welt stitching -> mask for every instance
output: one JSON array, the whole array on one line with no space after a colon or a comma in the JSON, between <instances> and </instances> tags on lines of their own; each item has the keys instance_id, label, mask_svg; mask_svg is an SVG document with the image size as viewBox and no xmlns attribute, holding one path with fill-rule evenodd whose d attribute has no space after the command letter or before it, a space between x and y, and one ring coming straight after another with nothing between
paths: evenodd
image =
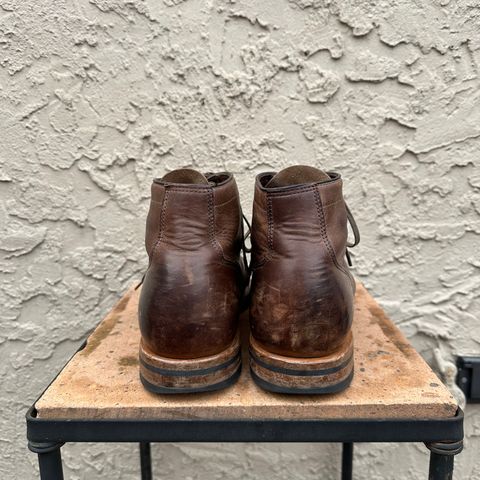
<instances>
[{"instance_id":1,"label":"welt stitching","mask_svg":"<svg viewBox=\"0 0 480 480\"><path fill-rule=\"evenodd\" d=\"M321 236L327 248L327 250L333 262L340 271L341 271L352 281L350 275L338 262L333 248L327 234L325 217L319 193L316 188L314 193L315 201L319 218L320 230Z\"/></svg>"}]
</instances>

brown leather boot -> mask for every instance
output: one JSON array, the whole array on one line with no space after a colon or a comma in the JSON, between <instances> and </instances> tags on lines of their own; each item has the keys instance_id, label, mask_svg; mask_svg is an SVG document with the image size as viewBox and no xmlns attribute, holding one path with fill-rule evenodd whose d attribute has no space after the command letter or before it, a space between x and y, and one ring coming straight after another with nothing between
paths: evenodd
<instances>
[{"instance_id":1,"label":"brown leather boot","mask_svg":"<svg viewBox=\"0 0 480 480\"><path fill-rule=\"evenodd\" d=\"M336 173L325 173L312 167L293 166L276 173L264 173L257 176L255 189L252 230L252 259L250 365L253 378L263 388L274 392L293 393L330 393L342 390L350 384L353 374L353 343L351 331L355 282L347 266L347 216L351 221L355 236L355 246L359 239L358 231L343 198L341 176Z\"/></svg>"},{"instance_id":2,"label":"brown leather boot","mask_svg":"<svg viewBox=\"0 0 480 480\"><path fill-rule=\"evenodd\" d=\"M238 329L239 310L245 284L245 267L241 252L243 241L242 214L237 187L233 177L230 173L203 174L189 169L179 169L153 181L151 192L151 202L146 225L146 248L150 262L144 279L139 302L139 319L142 338L140 348L140 376L145 387L152 392L165 393L199 392L220 389L233 383L239 377L241 366Z\"/></svg>"}]
</instances>

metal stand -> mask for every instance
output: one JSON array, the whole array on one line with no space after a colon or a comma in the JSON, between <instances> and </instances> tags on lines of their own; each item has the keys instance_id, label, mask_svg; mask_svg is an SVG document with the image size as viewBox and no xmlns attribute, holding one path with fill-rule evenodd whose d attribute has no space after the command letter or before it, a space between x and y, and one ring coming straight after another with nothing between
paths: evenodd
<instances>
[{"instance_id":1,"label":"metal stand","mask_svg":"<svg viewBox=\"0 0 480 480\"><path fill-rule=\"evenodd\" d=\"M139 444L140 450L140 454L141 476L141 480L152 480L151 451L150 443L146 442L142 442Z\"/></svg>"},{"instance_id":2,"label":"metal stand","mask_svg":"<svg viewBox=\"0 0 480 480\"><path fill-rule=\"evenodd\" d=\"M152 419L52 419L38 418L35 408L31 407L27 414L27 434L30 450L38 454L41 480L63 480L63 476L60 449L64 442L136 442L140 444L141 480L152 480L150 442L339 442L343 444L342 459L342 480L351 480L354 442L423 442L431 451L429 480L451 480L454 464L453 457L462 451L463 431L463 411L458 409L456 416L440 419L421 419L415 418L393 419L372 418L358 419L290 420L248 420L236 419L226 420L188 419L174 420Z\"/></svg>"},{"instance_id":3,"label":"metal stand","mask_svg":"<svg viewBox=\"0 0 480 480\"><path fill-rule=\"evenodd\" d=\"M60 448L64 443L44 442L35 442L29 441L28 446L31 451L38 454L40 476L41 480L64 480Z\"/></svg>"},{"instance_id":4,"label":"metal stand","mask_svg":"<svg viewBox=\"0 0 480 480\"><path fill-rule=\"evenodd\" d=\"M353 464L353 453L354 443L343 443L342 448L342 467L341 480L352 480Z\"/></svg>"},{"instance_id":5,"label":"metal stand","mask_svg":"<svg viewBox=\"0 0 480 480\"><path fill-rule=\"evenodd\" d=\"M452 480L453 476L454 462L454 456L462 451L463 447L463 440L458 442L446 443L436 442L425 445L431 450L429 472L428 480ZM60 452L60 448L63 444L49 443L39 443L29 442L29 449L39 455L40 473L41 480L63 480L62 466ZM353 453L354 443L347 442L342 444L342 455L341 480L352 480L353 468ZM140 452L141 480L152 480L151 447L149 442L139 442Z\"/></svg>"},{"instance_id":6,"label":"metal stand","mask_svg":"<svg viewBox=\"0 0 480 480\"><path fill-rule=\"evenodd\" d=\"M448 442L435 442L426 444L427 448L431 451L430 457L429 476L429 480L452 480L453 476L454 462L454 456L461 452L463 448L463 442L461 439L460 441L447 443Z\"/></svg>"},{"instance_id":7,"label":"metal stand","mask_svg":"<svg viewBox=\"0 0 480 480\"><path fill-rule=\"evenodd\" d=\"M354 443L401 442L424 443L431 451L429 480L451 480L454 464L453 457L462 450L464 416L447 390L436 383L438 379L418 355L406 355L414 350L364 288L359 286L356 327L366 342L358 344L356 354L367 359L372 370L358 369L356 373L357 388L351 390L352 396L323 405L314 399L298 402L270 398L260 391L255 392L249 387L250 378L247 368L233 389L214 396L213 404L194 396L183 406L171 398L162 399L164 405L145 395L140 382L130 386L130 380L138 375L138 367L132 364L125 367L125 375L118 375L118 366L126 355L136 356L138 351L138 337L133 338L131 327L136 324L138 291L131 289L82 345L97 345L84 355L75 355L68 363L69 372L88 372L92 383L102 374L108 379L77 402L78 393L83 391L83 373L79 382L62 371L26 414L29 449L38 454L41 480L63 480L60 447L67 442L129 442L140 446L141 480L153 480L150 443L209 442L342 443L341 480L352 480ZM371 349L377 350L381 344L392 365L403 365L402 372L406 379L418 375L422 382L392 382L393 371L388 372L382 361L370 357ZM118 319L106 337L104 326L112 324L112 318ZM346 407L344 419L337 415L342 406ZM224 412L219 418L211 412L217 408ZM379 396L375 393L379 388L389 393ZM64 398L72 399L65 406Z\"/></svg>"},{"instance_id":8,"label":"metal stand","mask_svg":"<svg viewBox=\"0 0 480 480\"><path fill-rule=\"evenodd\" d=\"M201 402L197 402L201 413L193 415L182 412L167 419L158 414L158 405L150 408L135 406L135 395L129 401L130 414L126 415L92 414L90 409L76 414L76 404L70 404L72 416L39 415L34 404L26 413L27 435L30 450L38 455L41 480L63 480L62 463L60 449L65 442L125 442L139 444L141 480L152 480L151 443L204 442L267 442L342 443L341 480L352 480L354 443L363 442L367 443L388 442L423 442L431 452L430 459L429 480L452 480L455 455L461 452L464 434L463 427L464 415L459 407L454 415L454 405L449 403L448 417L438 406L446 406L438 401L432 404L440 416L421 416L426 411L423 404L408 403L406 417L396 417L396 410L387 409L379 410L378 416L357 416L351 412L346 418L324 414L316 418L314 414L305 415L300 405L296 405L301 415L288 415L285 419L282 409L272 412L271 418L257 418L254 403L250 414L244 405L241 411L233 409L227 418L214 418L201 412ZM126 305L135 298L127 295L122 302L121 309L111 310L125 319L118 325L132 325L137 308L132 304L127 311ZM103 356L99 356L88 368L108 369L110 378L117 378L118 356L101 364ZM402 336L386 317L376 316L377 320L394 333L381 336L382 341L392 343ZM418 359L411 362L405 372L422 371L427 386L429 378L437 379ZM46 391L73 392L67 381L56 386L55 379ZM238 395L252 395L251 391L244 385L249 381L248 374L237 383ZM78 366L87 361L84 356L74 356L70 364ZM397 393L408 399L410 390L397 387ZM104 389L105 398L117 406L118 397L110 399L108 391ZM115 330L115 335L130 335L130 329ZM96 334L99 341L111 342L118 337L112 335L110 340ZM363 301L367 308L373 300L368 296ZM365 315L363 320L366 325L372 323ZM43 393L35 404L48 396ZM379 401L368 397L368 403ZM359 354L368 355L368 349ZM136 342L131 348L139 348ZM368 388L363 395L370 393ZM100 362L101 368L95 362Z\"/></svg>"}]
</instances>

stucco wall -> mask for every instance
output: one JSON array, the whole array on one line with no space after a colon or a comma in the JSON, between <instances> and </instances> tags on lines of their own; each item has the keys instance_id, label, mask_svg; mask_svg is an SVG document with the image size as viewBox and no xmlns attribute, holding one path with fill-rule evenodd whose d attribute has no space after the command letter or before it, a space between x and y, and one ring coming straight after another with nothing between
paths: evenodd
<instances>
[{"instance_id":1,"label":"stucco wall","mask_svg":"<svg viewBox=\"0 0 480 480\"><path fill-rule=\"evenodd\" d=\"M0 333L0 478L36 479L36 458L25 449L24 411L88 332L128 286L142 275L146 262L143 234L151 178L184 164L203 170L229 170L236 174L245 211L250 215L254 174L296 163L308 163L339 171L344 175L346 196L362 231L362 243L355 253L355 271L430 363L434 347L448 360L455 352L480 352L479 302L480 180L480 3L476 0L385 1L297 0L74 0L66 1L0 0L0 192L1 314ZM301 479L338 479L339 446L333 445L154 445L155 469L168 479ZM138 478L138 459L135 445L68 445L63 449L67 479ZM362 445L356 450L356 479L424 479L429 458L423 445ZM457 479L480 478L480 409L467 406L467 449L458 459Z\"/></svg>"}]
</instances>

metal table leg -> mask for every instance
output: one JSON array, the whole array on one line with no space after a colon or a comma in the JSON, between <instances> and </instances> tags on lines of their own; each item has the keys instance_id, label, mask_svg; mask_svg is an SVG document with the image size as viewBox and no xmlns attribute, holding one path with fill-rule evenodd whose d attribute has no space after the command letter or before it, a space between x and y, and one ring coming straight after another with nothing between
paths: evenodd
<instances>
[{"instance_id":1,"label":"metal table leg","mask_svg":"<svg viewBox=\"0 0 480 480\"><path fill-rule=\"evenodd\" d=\"M140 453L141 475L141 480L152 480L152 475L151 454L151 450L150 443L146 442L142 442L138 445L140 446Z\"/></svg>"},{"instance_id":2,"label":"metal table leg","mask_svg":"<svg viewBox=\"0 0 480 480\"><path fill-rule=\"evenodd\" d=\"M463 447L463 441L456 442L446 443L438 442L427 444L426 445L431 452L430 456L429 475L429 480L452 480L453 476L454 462L454 456L462 451Z\"/></svg>"},{"instance_id":3,"label":"metal table leg","mask_svg":"<svg viewBox=\"0 0 480 480\"><path fill-rule=\"evenodd\" d=\"M341 480L352 480L353 464L353 451L354 443L342 443L342 471Z\"/></svg>"},{"instance_id":4,"label":"metal table leg","mask_svg":"<svg viewBox=\"0 0 480 480\"><path fill-rule=\"evenodd\" d=\"M63 443L53 443L47 442L41 443L33 442L29 442L28 446L31 451L38 454L40 476L41 480L64 480L62 465L61 454L60 449Z\"/></svg>"}]
</instances>

